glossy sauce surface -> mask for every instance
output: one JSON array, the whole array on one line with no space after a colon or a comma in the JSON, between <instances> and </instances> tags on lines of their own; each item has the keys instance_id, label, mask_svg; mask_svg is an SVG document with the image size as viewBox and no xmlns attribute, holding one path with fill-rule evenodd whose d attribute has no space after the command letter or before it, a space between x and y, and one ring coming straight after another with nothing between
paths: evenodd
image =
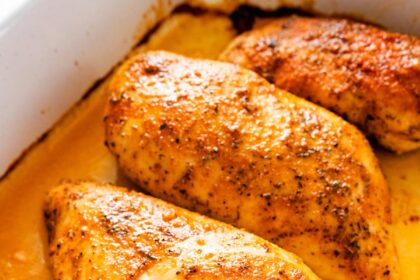
<instances>
[{"instance_id":1,"label":"glossy sauce surface","mask_svg":"<svg viewBox=\"0 0 420 280\"><path fill-rule=\"evenodd\" d=\"M115 183L122 185L131 185L117 169L115 161L103 144L104 136L102 120L105 101L102 85L85 100L72 109L58 124L45 140L33 148L25 158L7 178L0 182L0 279L46 279L50 277L46 252L46 233L42 213L42 206L46 191L63 179L87 179ZM401 279L415 279L420 273L419 259L420 245L418 238L420 234L420 151L398 156L381 151L377 151L383 171L392 190L393 198L394 233L401 266ZM150 38L150 44L139 49L164 49L197 57L215 58L235 35L228 18L219 16L192 17L188 15L175 15L167 20ZM167 44L176 37L177 44Z\"/></svg>"}]
</instances>

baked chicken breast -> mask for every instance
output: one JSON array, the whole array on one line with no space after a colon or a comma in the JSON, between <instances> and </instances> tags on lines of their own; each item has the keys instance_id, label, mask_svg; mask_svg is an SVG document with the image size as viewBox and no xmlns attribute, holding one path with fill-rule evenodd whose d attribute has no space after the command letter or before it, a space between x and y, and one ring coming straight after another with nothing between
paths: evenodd
<instances>
[{"instance_id":1,"label":"baked chicken breast","mask_svg":"<svg viewBox=\"0 0 420 280\"><path fill-rule=\"evenodd\" d=\"M105 119L106 143L117 158L120 166L126 174L151 194L179 205L246 229L299 255L322 279L376 279L391 278L397 274L395 253L389 232L390 212L390 200L389 191L367 140L357 129L332 113L287 92L280 90L253 72L232 64L207 60L193 59L165 52L150 52L133 57L119 69L108 86L110 98Z\"/></svg>"},{"instance_id":2,"label":"baked chicken breast","mask_svg":"<svg viewBox=\"0 0 420 280\"><path fill-rule=\"evenodd\" d=\"M335 112L360 128L368 135L374 138L387 149L400 153L420 148L420 39L412 36L388 32L375 27L343 19L313 18L291 16L274 20L261 28L245 33L234 40L221 56L221 60L236 63L257 72L277 86L299 96L314 102Z\"/></svg>"},{"instance_id":3,"label":"baked chicken breast","mask_svg":"<svg viewBox=\"0 0 420 280\"><path fill-rule=\"evenodd\" d=\"M122 188L86 182L79 183L66 183L52 190L49 194L45 210L45 214L50 236L50 245L49 250L54 279L157 279L161 280L186 279L319 279L302 263L299 258L256 236L225 224L174 206L154 198Z\"/></svg>"}]
</instances>

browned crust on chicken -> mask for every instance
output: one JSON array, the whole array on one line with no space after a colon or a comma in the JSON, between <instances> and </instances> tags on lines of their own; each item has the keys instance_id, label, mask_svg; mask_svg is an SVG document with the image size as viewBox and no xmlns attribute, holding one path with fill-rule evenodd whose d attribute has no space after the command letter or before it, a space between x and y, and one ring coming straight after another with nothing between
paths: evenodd
<instances>
[{"instance_id":1,"label":"browned crust on chicken","mask_svg":"<svg viewBox=\"0 0 420 280\"><path fill-rule=\"evenodd\" d=\"M360 127L367 135L372 136L383 146L398 153L420 148L420 39L406 35L384 31L378 28L344 19L312 18L291 16L274 20L261 28L250 31L236 38L220 57L223 60L239 64L260 74L277 86L312 101L333 111Z\"/></svg>"},{"instance_id":2,"label":"browned crust on chicken","mask_svg":"<svg viewBox=\"0 0 420 280\"><path fill-rule=\"evenodd\" d=\"M205 60L196 60L165 52L150 52L131 59L115 74L109 86L110 100L105 120L107 145L117 157L120 166L129 176L150 193L182 206L249 230L299 255L320 276L327 279L360 279L387 278L397 275L395 252L388 230L390 203L389 191L373 154L364 136L354 127L328 111L283 91L277 89L255 73L231 64Z\"/></svg>"},{"instance_id":3,"label":"browned crust on chicken","mask_svg":"<svg viewBox=\"0 0 420 280\"><path fill-rule=\"evenodd\" d=\"M227 225L174 206L154 198L122 188L102 184L86 182L66 183L54 189L49 193L45 210L45 214L50 236L49 252L54 279L171 279L318 279L297 257L260 238Z\"/></svg>"}]
</instances>

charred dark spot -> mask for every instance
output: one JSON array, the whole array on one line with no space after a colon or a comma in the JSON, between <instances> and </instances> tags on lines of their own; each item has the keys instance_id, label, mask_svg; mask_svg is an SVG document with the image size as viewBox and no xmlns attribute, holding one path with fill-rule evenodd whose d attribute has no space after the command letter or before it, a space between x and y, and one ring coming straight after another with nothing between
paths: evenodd
<instances>
[{"instance_id":1,"label":"charred dark spot","mask_svg":"<svg viewBox=\"0 0 420 280\"><path fill-rule=\"evenodd\" d=\"M373 115L369 114L367 116L367 120L371 121L375 119L375 117Z\"/></svg>"},{"instance_id":2,"label":"charred dark spot","mask_svg":"<svg viewBox=\"0 0 420 280\"><path fill-rule=\"evenodd\" d=\"M284 159L280 154L276 154L276 156L275 156L277 160L283 160Z\"/></svg>"},{"instance_id":3,"label":"charred dark spot","mask_svg":"<svg viewBox=\"0 0 420 280\"><path fill-rule=\"evenodd\" d=\"M110 99L110 103L113 105L119 102L120 100L117 96L113 95L112 95Z\"/></svg>"},{"instance_id":4,"label":"charred dark spot","mask_svg":"<svg viewBox=\"0 0 420 280\"><path fill-rule=\"evenodd\" d=\"M217 104L214 109L214 114L218 114L219 111L218 106Z\"/></svg>"},{"instance_id":5,"label":"charred dark spot","mask_svg":"<svg viewBox=\"0 0 420 280\"><path fill-rule=\"evenodd\" d=\"M236 222L240 220L240 215L239 206L238 209L236 211L236 218L234 219Z\"/></svg>"},{"instance_id":6,"label":"charred dark spot","mask_svg":"<svg viewBox=\"0 0 420 280\"><path fill-rule=\"evenodd\" d=\"M348 207L340 208L342 207L334 207L332 211L335 216L340 220L344 220L348 215L349 211Z\"/></svg>"},{"instance_id":7,"label":"charred dark spot","mask_svg":"<svg viewBox=\"0 0 420 280\"><path fill-rule=\"evenodd\" d=\"M188 274L193 274L198 272L198 268L196 266L192 266L188 268Z\"/></svg>"},{"instance_id":8,"label":"charred dark spot","mask_svg":"<svg viewBox=\"0 0 420 280\"><path fill-rule=\"evenodd\" d=\"M420 220L420 216L415 215L411 215L409 219L410 222L419 222Z\"/></svg>"},{"instance_id":9,"label":"charred dark spot","mask_svg":"<svg viewBox=\"0 0 420 280\"><path fill-rule=\"evenodd\" d=\"M274 188L279 189L283 186L283 183L277 182L278 183L274 183L273 186Z\"/></svg>"},{"instance_id":10,"label":"charred dark spot","mask_svg":"<svg viewBox=\"0 0 420 280\"><path fill-rule=\"evenodd\" d=\"M143 65L144 65L144 69L143 67L145 73L148 74L152 75L156 74L160 72L160 68L156 65L151 64L147 61L145 61Z\"/></svg>"},{"instance_id":11,"label":"charred dark spot","mask_svg":"<svg viewBox=\"0 0 420 280\"><path fill-rule=\"evenodd\" d=\"M47 210L45 211L44 212L44 218L47 220L49 220L52 216L51 212Z\"/></svg>"},{"instance_id":12,"label":"charred dark spot","mask_svg":"<svg viewBox=\"0 0 420 280\"><path fill-rule=\"evenodd\" d=\"M270 193L263 193L259 195L261 196L260 197L264 199L265 199L266 203L267 206L271 206L271 204L272 194Z\"/></svg>"},{"instance_id":13,"label":"charred dark spot","mask_svg":"<svg viewBox=\"0 0 420 280\"><path fill-rule=\"evenodd\" d=\"M270 38L266 43L266 44L270 49L274 50L277 46L278 44L276 39L272 38Z\"/></svg>"},{"instance_id":14,"label":"charred dark spot","mask_svg":"<svg viewBox=\"0 0 420 280\"><path fill-rule=\"evenodd\" d=\"M268 200L271 199L271 194L269 193L264 193L260 195L261 197Z\"/></svg>"},{"instance_id":15,"label":"charred dark spot","mask_svg":"<svg viewBox=\"0 0 420 280\"><path fill-rule=\"evenodd\" d=\"M301 175L295 175L294 178L299 181L303 179L303 176Z\"/></svg>"},{"instance_id":16,"label":"charred dark spot","mask_svg":"<svg viewBox=\"0 0 420 280\"><path fill-rule=\"evenodd\" d=\"M357 239L350 241L345 248L346 248L346 251L345 258L350 259L355 259L358 257L358 253L360 249L360 245L359 244L358 239Z\"/></svg>"},{"instance_id":17,"label":"charred dark spot","mask_svg":"<svg viewBox=\"0 0 420 280\"><path fill-rule=\"evenodd\" d=\"M190 181L192 176L193 168L192 166L188 166L185 171L183 175L181 180L184 184Z\"/></svg>"}]
</instances>

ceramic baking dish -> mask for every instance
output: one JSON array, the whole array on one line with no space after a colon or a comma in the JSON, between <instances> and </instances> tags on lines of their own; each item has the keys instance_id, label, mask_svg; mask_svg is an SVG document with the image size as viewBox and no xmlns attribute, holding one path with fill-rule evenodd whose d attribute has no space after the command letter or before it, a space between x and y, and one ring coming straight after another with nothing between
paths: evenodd
<instances>
[{"instance_id":1,"label":"ceramic baking dish","mask_svg":"<svg viewBox=\"0 0 420 280\"><path fill-rule=\"evenodd\" d=\"M124 184L129 184L117 170L105 149L94 152L101 160L93 163L92 159L66 155L61 160L59 150L64 149L80 151L91 147L81 146L94 140L96 136L80 141L86 134L101 135L94 123L92 127L80 125L75 119L88 119L102 110L99 103L100 94L91 94L71 110L72 106L81 99L90 87L99 79L103 77L159 22L185 1L119 0L108 0L74 1L21 0L10 6L0 2L0 174L4 174L0 187L0 270L7 279L45 276L43 249L45 238L39 213L30 213L34 209L38 209L39 197L43 195L43 190L37 190L38 184L53 184L55 179L41 181L43 171L27 167L36 152L57 155L54 160L44 158L42 168L51 168L50 172L59 175L64 165L86 165L94 171L89 173L88 179L102 180ZM190 1L189 5L229 13L243 3L269 10L290 7L323 14L347 15L378 24L392 30L420 35L420 2L416 0L386 1L340 0L236 1ZM420 152L398 157L378 149L377 153L392 190L394 205L398 205L393 213L397 218L397 238L399 243L416 244L416 236L420 236L420 228L416 220L419 214L420 180ZM418 244L402 254L402 259L407 260L406 275L420 273L420 264L415 261L420 248ZM63 141L42 141L32 147L27 154L19 158L20 153L37 139L46 139L67 139ZM69 172L64 177L84 179L87 175ZM50 129L67 112L48 136L44 133ZM88 93L101 91L101 85L98 86ZM22 234L22 231L32 231L37 234ZM31 182L36 182L35 189L31 189Z\"/></svg>"},{"instance_id":2,"label":"ceramic baking dish","mask_svg":"<svg viewBox=\"0 0 420 280\"><path fill-rule=\"evenodd\" d=\"M18 0L11 8L4 4L0 8L0 79L0 135L1 139L0 160L0 175L21 152L21 151L41 135L67 110L82 96L95 80L107 73L148 30L160 19L169 13L175 7L186 1L178 0L170 1L136 0L106 0L76 1ZM248 2L266 9L275 9L283 6L296 7L328 14L347 14L380 24L390 29L420 35L420 2L416 0L372 0L368 1L360 0L347 1L343 0L299 0L237 1L209 0L207 1L192 1L194 5L209 6L214 9L231 10L240 3Z\"/></svg>"}]
</instances>

